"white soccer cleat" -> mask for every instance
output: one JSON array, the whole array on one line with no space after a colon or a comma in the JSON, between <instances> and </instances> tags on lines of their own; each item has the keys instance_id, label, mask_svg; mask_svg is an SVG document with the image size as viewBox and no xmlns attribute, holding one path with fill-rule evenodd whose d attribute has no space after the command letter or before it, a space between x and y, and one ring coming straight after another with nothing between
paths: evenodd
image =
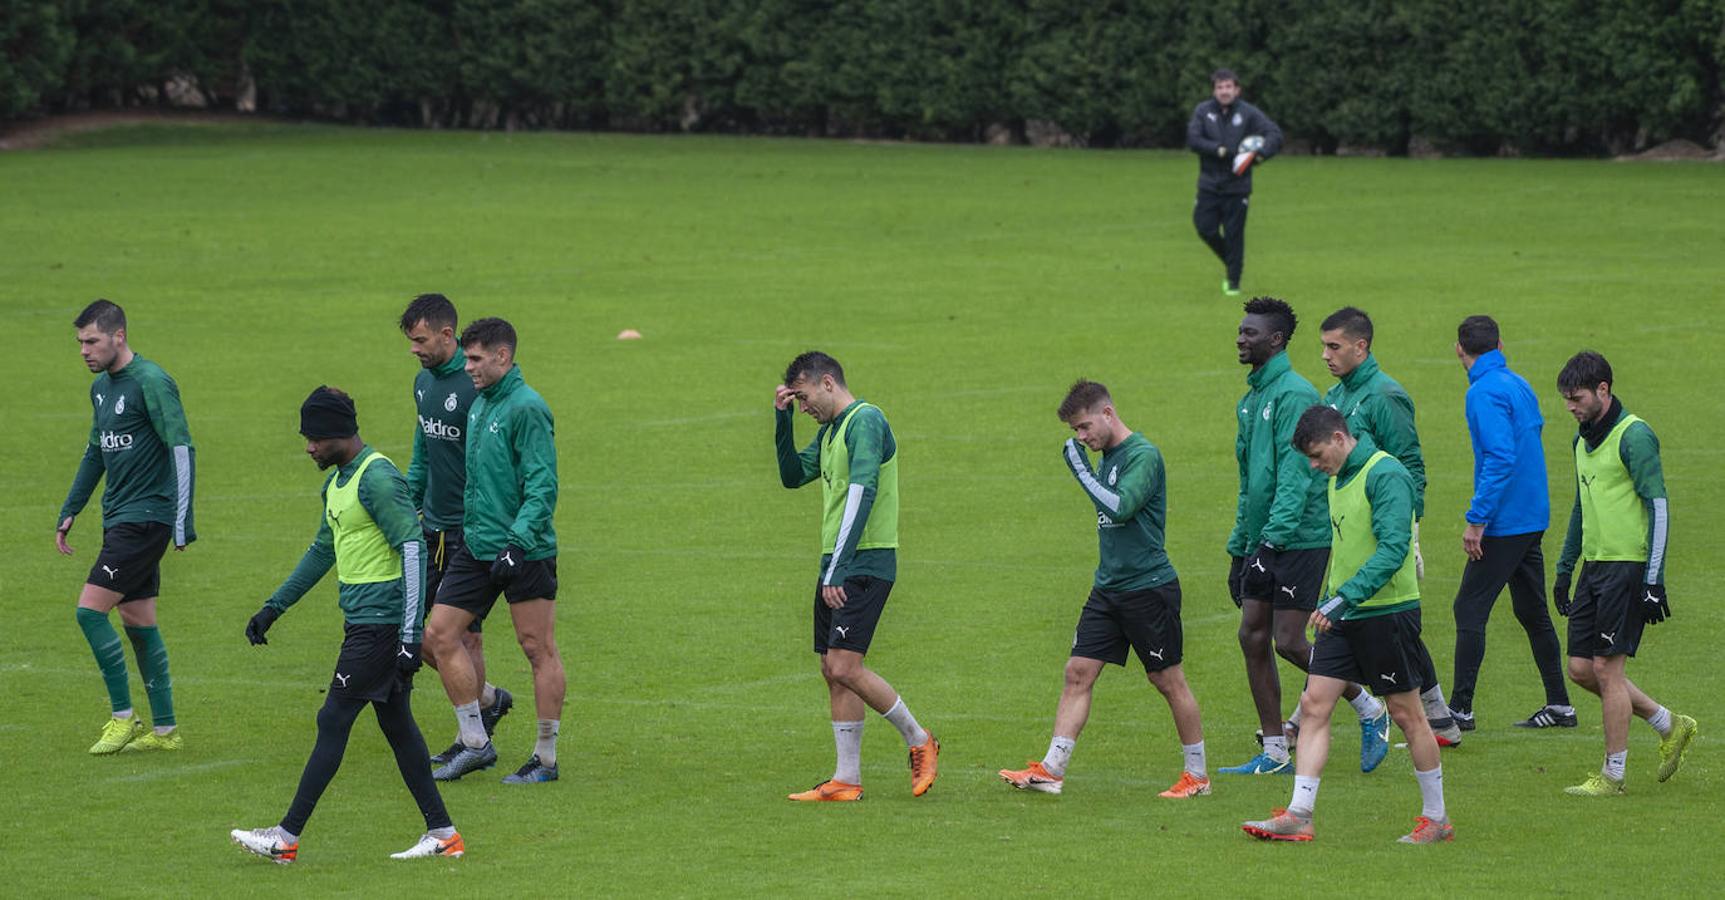
<instances>
[{"instance_id":1,"label":"white soccer cleat","mask_svg":"<svg viewBox=\"0 0 1725 900\"><path fill-rule=\"evenodd\" d=\"M270 860L278 864L290 864L297 858L298 843L295 841L290 843L283 834L279 826L246 830L242 829L235 829L230 832L231 839L247 851Z\"/></svg>"},{"instance_id":2,"label":"white soccer cleat","mask_svg":"<svg viewBox=\"0 0 1725 900\"><path fill-rule=\"evenodd\" d=\"M465 854L464 841L458 832L447 839L438 839L428 832L423 834L415 845L402 852L391 854L391 858L397 860L435 857L460 858Z\"/></svg>"}]
</instances>

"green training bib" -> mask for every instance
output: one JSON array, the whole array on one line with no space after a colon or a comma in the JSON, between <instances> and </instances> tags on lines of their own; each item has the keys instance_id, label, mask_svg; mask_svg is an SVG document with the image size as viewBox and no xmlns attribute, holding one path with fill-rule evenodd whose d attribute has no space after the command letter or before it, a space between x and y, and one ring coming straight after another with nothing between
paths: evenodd
<instances>
[{"instance_id":1,"label":"green training bib","mask_svg":"<svg viewBox=\"0 0 1725 900\"><path fill-rule=\"evenodd\" d=\"M339 483L339 475L330 484L325 497L325 517L333 535L338 577L341 583L352 585L393 581L402 576L402 564L399 551L393 547L360 502L359 485L365 472L374 462L388 458L374 451L361 464L344 485Z\"/></svg>"},{"instance_id":2,"label":"green training bib","mask_svg":"<svg viewBox=\"0 0 1725 900\"><path fill-rule=\"evenodd\" d=\"M1621 439L1629 426L1642 420L1626 413L1599 446L1589 452L1584 441L1576 441L1575 463L1582 514L1582 560L1587 561L1647 561L1649 557L1648 537L1649 523L1646 507L1636 492L1632 476L1621 460Z\"/></svg>"},{"instance_id":3,"label":"green training bib","mask_svg":"<svg viewBox=\"0 0 1725 900\"><path fill-rule=\"evenodd\" d=\"M1393 458L1387 452L1380 450L1374 453L1345 487L1338 489L1336 476L1329 479L1328 495L1331 524L1331 549L1326 577L1325 596L1331 596L1339 585L1335 576L1342 572L1344 582L1363 567L1378 550L1378 541L1372 529L1372 509L1366 493L1366 477L1381 460ZM1392 606L1419 598L1419 586L1411 547L1401 566L1385 585L1358 605L1358 609Z\"/></svg>"}]
</instances>

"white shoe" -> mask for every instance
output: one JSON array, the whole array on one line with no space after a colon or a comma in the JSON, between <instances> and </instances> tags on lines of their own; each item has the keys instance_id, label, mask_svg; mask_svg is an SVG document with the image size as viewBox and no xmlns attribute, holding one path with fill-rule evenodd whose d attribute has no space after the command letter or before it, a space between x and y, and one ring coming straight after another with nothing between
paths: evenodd
<instances>
[{"instance_id":1,"label":"white shoe","mask_svg":"<svg viewBox=\"0 0 1725 900\"><path fill-rule=\"evenodd\" d=\"M298 842L287 842L279 826L269 827L249 830L235 829L229 833L233 841L248 851L279 864L289 864L297 858Z\"/></svg>"},{"instance_id":2,"label":"white shoe","mask_svg":"<svg viewBox=\"0 0 1725 900\"><path fill-rule=\"evenodd\" d=\"M460 858L465 853L464 841L458 832L447 839L438 839L428 832L423 834L414 846L400 853L391 854L391 859L409 859L435 857Z\"/></svg>"}]
</instances>

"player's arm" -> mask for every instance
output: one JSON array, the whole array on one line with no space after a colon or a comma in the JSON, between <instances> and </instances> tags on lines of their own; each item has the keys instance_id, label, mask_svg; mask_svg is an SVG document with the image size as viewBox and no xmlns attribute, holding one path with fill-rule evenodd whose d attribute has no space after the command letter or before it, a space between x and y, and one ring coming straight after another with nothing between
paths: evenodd
<instances>
[{"instance_id":1,"label":"player's arm","mask_svg":"<svg viewBox=\"0 0 1725 900\"><path fill-rule=\"evenodd\" d=\"M422 534L406 480L394 467L378 462L368 467L358 489L359 501L392 547L399 548L402 568L403 604L399 641L404 644L418 644L421 640L421 621L424 605L426 555Z\"/></svg>"},{"instance_id":2,"label":"player's arm","mask_svg":"<svg viewBox=\"0 0 1725 900\"><path fill-rule=\"evenodd\" d=\"M794 408L787 406L775 409L775 444L781 482L787 488L798 488L819 478L819 439L812 440L808 446L799 452L794 445Z\"/></svg>"},{"instance_id":3,"label":"player's arm","mask_svg":"<svg viewBox=\"0 0 1725 900\"><path fill-rule=\"evenodd\" d=\"M1265 160L1278 154L1284 145L1284 136L1278 125L1266 114L1254 106L1253 110L1257 121L1254 131L1264 137L1264 145L1260 151L1260 160Z\"/></svg>"},{"instance_id":4,"label":"player's arm","mask_svg":"<svg viewBox=\"0 0 1725 900\"><path fill-rule=\"evenodd\" d=\"M1160 461L1149 456L1130 456L1122 462L1117 479L1113 485L1106 485L1096 476L1083 445L1074 437L1064 444L1063 458L1080 487L1098 510L1118 522L1129 520L1140 511L1153 493L1161 478Z\"/></svg>"},{"instance_id":5,"label":"player's arm","mask_svg":"<svg viewBox=\"0 0 1725 900\"><path fill-rule=\"evenodd\" d=\"M1555 573L1558 579L1563 579L1573 572L1580 555L1582 539L1582 510L1579 483L1575 488L1571 514L1569 518L1563 546L1556 564ZM1579 452L1580 448L1572 445L1572 452ZM1577 436L1574 442L1578 442L1582 439Z\"/></svg>"},{"instance_id":6,"label":"player's arm","mask_svg":"<svg viewBox=\"0 0 1725 900\"><path fill-rule=\"evenodd\" d=\"M416 421L412 441L412 455L406 477L410 501L415 510L422 509L428 478L427 444L425 439L423 427L419 426L416 408Z\"/></svg>"},{"instance_id":7,"label":"player's arm","mask_svg":"<svg viewBox=\"0 0 1725 900\"><path fill-rule=\"evenodd\" d=\"M1413 481L1415 491L1414 514L1416 519L1423 518L1425 489L1427 482L1422 452L1415 423L1415 410L1411 398L1404 393L1395 393L1373 400L1368 412L1372 421L1373 435L1381 449L1395 457L1408 471Z\"/></svg>"},{"instance_id":8,"label":"player's arm","mask_svg":"<svg viewBox=\"0 0 1725 900\"><path fill-rule=\"evenodd\" d=\"M1631 476L1637 493L1646 508L1649 521L1648 549L1649 555L1644 582L1650 585L1663 584L1663 565L1667 548L1669 523L1668 502L1657 437L1645 422L1636 422L1628 427L1619 443L1620 458Z\"/></svg>"},{"instance_id":9,"label":"player's arm","mask_svg":"<svg viewBox=\"0 0 1725 900\"><path fill-rule=\"evenodd\" d=\"M845 437L849 460L849 480L846 491L846 499L834 550L822 580L823 585L833 586L842 585L855 559L856 552L877 494L880 466L896 451L882 413L878 409L866 408L853 413Z\"/></svg>"},{"instance_id":10,"label":"player's arm","mask_svg":"<svg viewBox=\"0 0 1725 900\"><path fill-rule=\"evenodd\" d=\"M334 565L333 535L320 506L319 517L319 528L315 538L289 576L266 601L265 606L274 610L277 615L292 607L323 578Z\"/></svg>"},{"instance_id":11,"label":"player's arm","mask_svg":"<svg viewBox=\"0 0 1725 900\"><path fill-rule=\"evenodd\" d=\"M174 381L165 375L140 379L140 386L153 429L164 446L168 448L175 480L176 509L173 526L173 543L176 548L183 548L196 539L193 517L195 454L177 387Z\"/></svg>"},{"instance_id":12,"label":"player's arm","mask_svg":"<svg viewBox=\"0 0 1725 900\"><path fill-rule=\"evenodd\" d=\"M1227 552L1232 557L1244 557L1253 549L1248 546L1248 537L1246 533L1246 518L1248 503L1248 471L1244 433L1237 435L1236 448L1236 459L1238 471L1238 489L1235 520L1227 544Z\"/></svg>"},{"instance_id":13,"label":"player's arm","mask_svg":"<svg viewBox=\"0 0 1725 900\"><path fill-rule=\"evenodd\" d=\"M1205 135L1204 126L1203 103L1195 108L1189 123L1187 133L1187 146L1194 152L1202 156L1220 157L1226 155L1229 148Z\"/></svg>"},{"instance_id":14,"label":"player's arm","mask_svg":"<svg viewBox=\"0 0 1725 900\"><path fill-rule=\"evenodd\" d=\"M71 552L71 548L65 544L65 534L70 530L72 521L84 509L105 471L105 467L100 448L100 436L93 424L89 437L70 489L57 518L57 541L63 554Z\"/></svg>"},{"instance_id":15,"label":"player's arm","mask_svg":"<svg viewBox=\"0 0 1725 900\"><path fill-rule=\"evenodd\" d=\"M1515 452L1513 431L1509 414L1509 399L1480 391L1470 391L1465 398L1466 417L1476 448L1478 467L1472 500L1465 519L1471 525L1488 525L1498 513L1502 498L1514 472Z\"/></svg>"},{"instance_id":16,"label":"player's arm","mask_svg":"<svg viewBox=\"0 0 1725 900\"><path fill-rule=\"evenodd\" d=\"M1311 467L1305 455L1293 447L1293 434L1300 414L1310 405L1317 401L1316 397L1306 398L1288 394L1278 399L1273 416L1273 440L1271 453L1276 454L1276 481L1269 515L1261 536L1261 542L1279 550L1285 549L1297 530L1310 498L1313 481L1324 476Z\"/></svg>"},{"instance_id":17,"label":"player's arm","mask_svg":"<svg viewBox=\"0 0 1725 900\"><path fill-rule=\"evenodd\" d=\"M1412 479L1403 473L1393 470L1385 471L1380 468L1368 473L1365 489L1371 509L1372 532L1377 541L1377 549L1358 571L1336 588L1333 596L1342 598L1342 609L1325 612L1325 616L1334 621L1383 588L1401 568L1411 552L1411 527L1414 493Z\"/></svg>"},{"instance_id":18,"label":"player's arm","mask_svg":"<svg viewBox=\"0 0 1725 900\"><path fill-rule=\"evenodd\" d=\"M511 425L511 443L518 463L517 467L522 503L508 531L508 543L528 553L534 552L543 541L553 519L559 490L553 422L549 410L539 403L520 408Z\"/></svg>"}]
</instances>

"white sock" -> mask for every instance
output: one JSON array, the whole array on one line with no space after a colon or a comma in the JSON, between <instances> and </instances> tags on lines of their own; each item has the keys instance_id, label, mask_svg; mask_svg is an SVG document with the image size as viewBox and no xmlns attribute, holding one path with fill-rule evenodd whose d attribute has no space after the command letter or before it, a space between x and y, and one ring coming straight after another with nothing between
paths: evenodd
<instances>
[{"instance_id":1,"label":"white sock","mask_svg":"<svg viewBox=\"0 0 1725 900\"><path fill-rule=\"evenodd\" d=\"M1301 723L1303 716L1303 708L1297 704L1288 718L1287 721L1297 726Z\"/></svg>"},{"instance_id":2,"label":"white sock","mask_svg":"<svg viewBox=\"0 0 1725 900\"><path fill-rule=\"evenodd\" d=\"M1434 685L1421 692L1420 697L1428 720L1443 720L1451 717L1440 685Z\"/></svg>"},{"instance_id":3,"label":"white sock","mask_svg":"<svg viewBox=\"0 0 1725 900\"><path fill-rule=\"evenodd\" d=\"M1043 761L1043 768L1051 774L1057 777L1063 777L1065 771L1068 766L1075 744L1075 739L1056 735L1052 739Z\"/></svg>"},{"instance_id":4,"label":"white sock","mask_svg":"<svg viewBox=\"0 0 1725 900\"><path fill-rule=\"evenodd\" d=\"M848 784L861 785L860 758L864 721L835 721L831 722L834 735L837 761L832 780Z\"/></svg>"},{"instance_id":5,"label":"white sock","mask_svg":"<svg viewBox=\"0 0 1725 900\"><path fill-rule=\"evenodd\" d=\"M1384 705L1379 699L1362 689L1357 696L1352 699L1350 703L1358 715L1361 721L1368 721L1379 717L1384 712Z\"/></svg>"},{"instance_id":6,"label":"white sock","mask_svg":"<svg viewBox=\"0 0 1725 900\"><path fill-rule=\"evenodd\" d=\"M882 715L898 729L908 746L919 746L928 742L928 734L918 723L900 697L895 700L895 704Z\"/></svg>"},{"instance_id":7,"label":"white sock","mask_svg":"<svg viewBox=\"0 0 1725 900\"><path fill-rule=\"evenodd\" d=\"M1666 707L1660 706L1657 711L1646 719L1649 725L1663 738L1669 736L1673 726L1671 713Z\"/></svg>"},{"instance_id":8,"label":"white sock","mask_svg":"<svg viewBox=\"0 0 1725 900\"><path fill-rule=\"evenodd\" d=\"M1194 744L1182 744L1185 771L1200 779L1207 779L1207 768L1205 748L1205 743L1201 740Z\"/></svg>"},{"instance_id":9,"label":"white sock","mask_svg":"<svg viewBox=\"0 0 1725 900\"><path fill-rule=\"evenodd\" d=\"M455 836L456 830L452 825L445 827L430 829L428 833L433 837L439 840L447 840Z\"/></svg>"},{"instance_id":10,"label":"white sock","mask_svg":"<svg viewBox=\"0 0 1725 900\"><path fill-rule=\"evenodd\" d=\"M1442 786L1442 765L1427 771L1415 771L1422 797L1422 815L1434 822L1446 822L1447 815Z\"/></svg>"},{"instance_id":11,"label":"white sock","mask_svg":"<svg viewBox=\"0 0 1725 900\"><path fill-rule=\"evenodd\" d=\"M1605 776L1616 781L1622 781L1625 777L1627 750L1614 753L1607 753L1602 771Z\"/></svg>"},{"instance_id":12,"label":"white sock","mask_svg":"<svg viewBox=\"0 0 1725 900\"><path fill-rule=\"evenodd\" d=\"M454 706L458 724L460 741L464 746L476 749L484 746L488 741L480 715L480 705L477 700L469 703Z\"/></svg>"},{"instance_id":13,"label":"white sock","mask_svg":"<svg viewBox=\"0 0 1725 900\"><path fill-rule=\"evenodd\" d=\"M288 832L278 824L275 829L279 837L284 844L297 844L299 835Z\"/></svg>"},{"instance_id":14,"label":"white sock","mask_svg":"<svg viewBox=\"0 0 1725 900\"><path fill-rule=\"evenodd\" d=\"M1273 762L1286 762L1290 758L1285 736L1278 734L1274 736L1266 735L1264 738L1263 751Z\"/></svg>"},{"instance_id":15,"label":"white sock","mask_svg":"<svg viewBox=\"0 0 1725 900\"><path fill-rule=\"evenodd\" d=\"M127 709L116 711L111 714L114 719L127 720L132 719L135 713L133 708L127 708Z\"/></svg>"},{"instance_id":16,"label":"white sock","mask_svg":"<svg viewBox=\"0 0 1725 900\"><path fill-rule=\"evenodd\" d=\"M489 709L495 705L497 701L496 689L493 684L487 682L483 685L479 701L482 708Z\"/></svg>"},{"instance_id":17,"label":"white sock","mask_svg":"<svg viewBox=\"0 0 1725 900\"><path fill-rule=\"evenodd\" d=\"M1287 811L1303 818L1311 818L1315 807L1315 800L1320 781L1318 776L1303 776L1295 775L1293 792Z\"/></svg>"},{"instance_id":18,"label":"white sock","mask_svg":"<svg viewBox=\"0 0 1725 900\"><path fill-rule=\"evenodd\" d=\"M537 719L537 738L534 752L538 757L541 764L548 767L556 765L556 742L559 734L560 720L554 719Z\"/></svg>"},{"instance_id":19,"label":"white sock","mask_svg":"<svg viewBox=\"0 0 1725 900\"><path fill-rule=\"evenodd\" d=\"M157 736L165 736L173 732L177 726L173 725L167 726L154 726L154 731Z\"/></svg>"}]
</instances>

